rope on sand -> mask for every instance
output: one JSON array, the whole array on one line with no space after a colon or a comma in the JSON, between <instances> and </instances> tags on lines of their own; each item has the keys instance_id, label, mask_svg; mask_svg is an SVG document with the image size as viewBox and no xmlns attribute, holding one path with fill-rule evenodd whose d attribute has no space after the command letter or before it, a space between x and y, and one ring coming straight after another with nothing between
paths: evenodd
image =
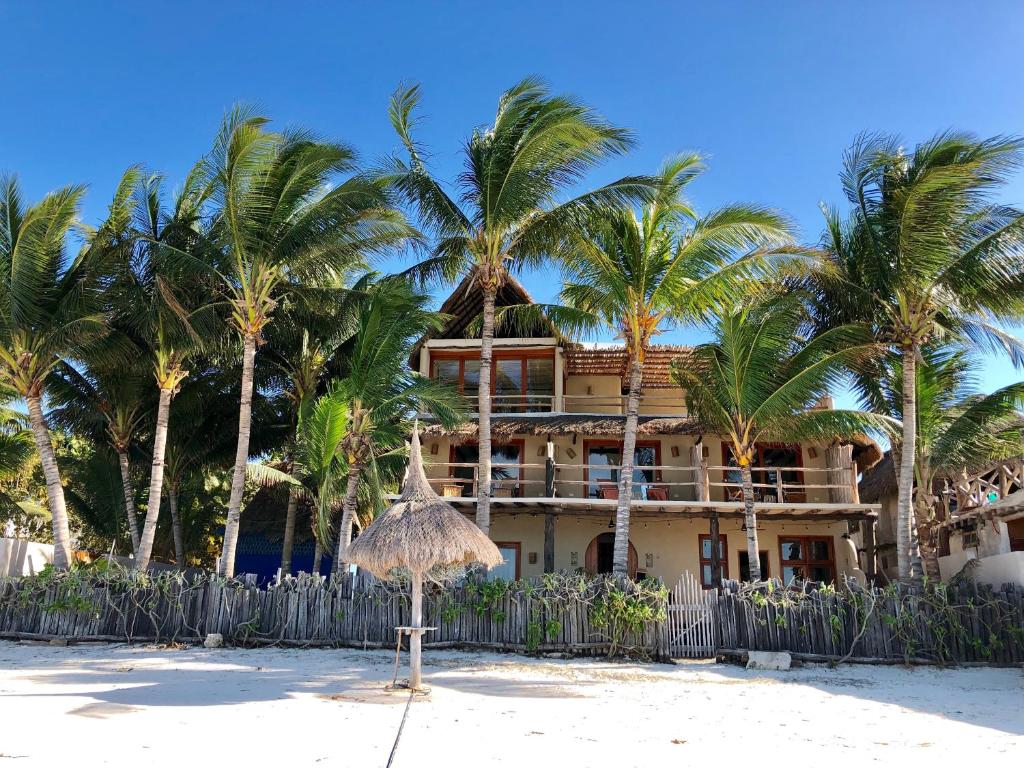
<instances>
[{"instance_id":1,"label":"rope on sand","mask_svg":"<svg viewBox=\"0 0 1024 768\"><path fill-rule=\"evenodd\" d=\"M408 699L399 726L394 743L385 768L391 768L396 754L399 743L414 695L414 691L410 689Z\"/></svg>"}]
</instances>

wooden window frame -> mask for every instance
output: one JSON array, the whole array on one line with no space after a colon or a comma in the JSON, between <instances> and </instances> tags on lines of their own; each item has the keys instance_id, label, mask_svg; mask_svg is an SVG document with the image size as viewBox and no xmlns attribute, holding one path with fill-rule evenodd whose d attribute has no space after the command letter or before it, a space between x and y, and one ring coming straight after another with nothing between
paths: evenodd
<instances>
[{"instance_id":1,"label":"wooden window frame","mask_svg":"<svg viewBox=\"0 0 1024 768\"><path fill-rule=\"evenodd\" d=\"M780 563L780 578L785 578L785 568L797 566L803 567L805 571L814 566L827 566L831 572L831 582L835 583L837 576L834 545L834 536L824 535L784 535L780 534L778 540ZM806 556L809 552L808 542L826 542L828 547L828 560L811 560ZM805 557L800 560L791 560L784 557L784 544L788 541L801 541L801 550L805 553Z\"/></svg>"},{"instance_id":2,"label":"wooden window frame","mask_svg":"<svg viewBox=\"0 0 1024 768\"><path fill-rule=\"evenodd\" d=\"M589 452L592 447L617 447L621 453L624 446L624 440L594 439L584 439L583 446L584 469L583 473L584 487L587 493L586 498L590 498L589 493ZM661 445L661 440L636 440L634 451L638 448L645 447L653 447L655 451L655 461L657 466L661 466L662 462ZM661 470L655 470L654 483L661 483Z\"/></svg>"},{"instance_id":3,"label":"wooden window frame","mask_svg":"<svg viewBox=\"0 0 1024 768\"><path fill-rule=\"evenodd\" d=\"M494 447L511 446L518 446L520 453L520 460L518 468L518 475L516 487L516 497L521 496L525 477L524 467L526 452L525 446L526 442L525 439L513 439L500 441L492 440L492 456ZM455 452L458 447L473 445L479 447L478 441L468 441L457 444L451 444L449 451L449 465L455 464ZM460 480L467 480L464 478L452 478ZM449 473L455 468L449 467Z\"/></svg>"},{"instance_id":4,"label":"wooden window frame","mask_svg":"<svg viewBox=\"0 0 1024 768\"><path fill-rule=\"evenodd\" d=\"M706 583L704 579L704 568L706 564L710 568L712 563L711 558L703 558L703 543L711 539L711 534L698 534L698 544L699 576L701 585L705 589L713 588L713 584ZM728 563L729 555L727 534L720 533L719 536L722 552L722 556L720 560L721 576L723 580L729 578L728 574L729 570Z\"/></svg>"},{"instance_id":5,"label":"wooden window frame","mask_svg":"<svg viewBox=\"0 0 1024 768\"><path fill-rule=\"evenodd\" d=\"M759 442L754 444L755 456L753 466L758 467L766 466L763 460L763 450L791 449L796 451L796 465L792 470L796 475L796 485L800 486L802 490L787 491L787 497L795 496L800 498L791 500L797 503L805 502L807 494L804 485L805 481L803 472L804 462L803 457L804 449L800 443L773 442ZM729 462L732 457L732 444L728 441L721 441L722 466L731 468ZM764 477L759 480L758 476L763 474L766 470L753 470L752 475L753 483L765 483ZM771 491L766 488L755 488L755 497L759 492L763 494ZM725 469L723 473L723 483L729 470ZM738 488L742 493L742 487L737 483ZM729 486L725 486L725 490L728 494Z\"/></svg>"},{"instance_id":6,"label":"wooden window frame","mask_svg":"<svg viewBox=\"0 0 1024 768\"><path fill-rule=\"evenodd\" d=\"M527 398L530 397L528 382L528 360L550 359L552 367L552 387L550 411L554 411L555 382L554 375L556 365L554 347L549 349L509 350L496 350L492 352L490 391L492 397L496 394L497 366L499 360L521 360L521 380L525 386L521 396L520 403L523 409L511 413L530 413L535 411L527 410ZM452 360L459 360L458 392L465 396L465 364L467 360L480 360L479 350L459 350L437 351L430 350L429 378L434 379L433 368L435 361Z\"/></svg>"},{"instance_id":7,"label":"wooden window frame","mask_svg":"<svg viewBox=\"0 0 1024 768\"><path fill-rule=\"evenodd\" d=\"M515 549L515 580L519 580L521 577L521 542L499 541L495 541L494 545L499 548Z\"/></svg>"}]
</instances>

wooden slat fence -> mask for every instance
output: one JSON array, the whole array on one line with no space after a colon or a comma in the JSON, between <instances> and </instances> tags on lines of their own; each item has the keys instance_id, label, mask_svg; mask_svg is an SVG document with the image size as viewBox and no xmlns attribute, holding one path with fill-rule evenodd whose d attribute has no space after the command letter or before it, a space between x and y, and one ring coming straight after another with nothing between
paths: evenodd
<instances>
[{"instance_id":1,"label":"wooden slat fence","mask_svg":"<svg viewBox=\"0 0 1024 768\"><path fill-rule=\"evenodd\" d=\"M890 586L868 590L851 585L847 590L792 593L776 585L772 590L741 588L734 583L715 594L718 652L727 654L753 650L786 651L813 659L836 660L846 657L863 661L934 663L940 664L981 663L1006 666L1024 663L1024 588L1008 585L996 591L971 585L941 586L936 590Z\"/></svg>"},{"instance_id":2,"label":"wooden slat fence","mask_svg":"<svg viewBox=\"0 0 1024 768\"><path fill-rule=\"evenodd\" d=\"M126 589L110 584L99 586L72 580L43 588L33 579L0 579L0 637L55 637L116 640L195 641L220 632L229 643L307 646L395 647L395 626L409 625L409 594L404 588L366 577L331 579L303 574L264 588L244 580L226 580L205 576L192 580L167 578L156 587L140 582ZM476 584L425 590L423 624L438 629L425 635L424 647L466 647L580 655L604 655L613 650L649 658L666 657L662 622L649 621L640 632L624 632L614 637L595 620L595 609L612 582L608 579L569 578L574 587L567 591L540 580L522 581L498 590ZM655 599L657 609L664 609L664 600Z\"/></svg>"}]
</instances>

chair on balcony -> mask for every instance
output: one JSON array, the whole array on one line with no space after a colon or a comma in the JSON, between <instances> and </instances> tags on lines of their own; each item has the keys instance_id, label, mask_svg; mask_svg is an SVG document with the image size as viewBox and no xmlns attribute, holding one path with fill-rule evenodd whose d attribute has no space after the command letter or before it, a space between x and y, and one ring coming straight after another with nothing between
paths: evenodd
<instances>
[{"instance_id":1,"label":"chair on balcony","mask_svg":"<svg viewBox=\"0 0 1024 768\"><path fill-rule=\"evenodd\" d=\"M492 498L511 498L517 496L517 482L512 480L495 480L492 484Z\"/></svg>"},{"instance_id":2,"label":"chair on balcony","mask_svg":"<svg viewBox=\"0 0 1024 768\"><path fill-rule=\"evenodd\" d=\"M605 481L598 481L598 498L605 500L618 500L618 488L616 483Z\"/></svg>"},{"instance_id":3,"label":"chair on balcony","mask_svg":"<svg viewBox=\"0 0 1024 768\"><path fill-rule=\"evenodd\" d=\"M653 485L647 487L646 494L646 499L650 501L668 501L669 499L668 488L665 486Z\"/></svg>"}]
</instances>

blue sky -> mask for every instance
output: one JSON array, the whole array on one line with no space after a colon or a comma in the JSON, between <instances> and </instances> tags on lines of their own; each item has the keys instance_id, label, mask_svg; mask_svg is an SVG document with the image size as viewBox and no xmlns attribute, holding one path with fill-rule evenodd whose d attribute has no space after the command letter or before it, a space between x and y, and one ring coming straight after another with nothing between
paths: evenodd
<instances>
[{"instance_id":1,"label":"blue sky","mask_svg":"<svg viewBox=\"0 0 1024 768\"><path fill-rule=\"evenodd\" d=\"M17 3L0 0L5 49L0 74L6 105L0 125L0 170L17 172L30 199L71 182L90 184L84 217L92 223L101 216L118 177L129 164L143 163L176 183L207 148L226 108L238 101L254 104L280 123L302 125L355 145L368 162L398 148L386 118L387 97L400 81L418 80L424 87L422 139L432 150L432 170L450 180L460 169L459 147L472 128L491 119L499 93L526 74L540 74L557 90L575 93L616 123L633 129L639 142L634 153L603 166L590 181L596 184L628 173L653 171L671 152L695 148L708 156L709 172L690 188L695 203L703 211L729 201L753 201L781 207L797 221L804 241L816 242L820 229L819 202L842 203L838 175L842 151L863 129L896 132L911 145L944 128L958 128L986 135L1024 132L1020 47L1024 3L864 2L687 3L553 2L347 3ZM993 359L986 363L983 383L988 390L1019 378L1006 361ZM557 285L551 274L532 274L524 281L538 299L550 299ZM1024 175L1006 189L1005 200L1024 205ZM699 335L685 329L664 335L666 341L695 341Z\"/></svg>"}]
</instances>

